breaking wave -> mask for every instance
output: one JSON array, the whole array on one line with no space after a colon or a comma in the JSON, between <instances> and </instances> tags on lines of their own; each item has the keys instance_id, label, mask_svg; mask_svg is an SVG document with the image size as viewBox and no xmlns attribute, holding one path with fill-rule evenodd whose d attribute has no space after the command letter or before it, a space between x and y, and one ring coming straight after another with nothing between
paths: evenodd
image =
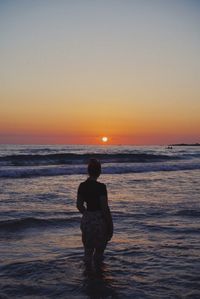
<instances>
[{"instance_id":1,"label":"breaking wave","mask_svg":"<svg viewBox=\"0 0 200 299\"><path fill-rule=\"evenodd\" d=\"M58 154L47 154L43 155L39 154L23 155L22 154L18 155L12 155L0 157L0 166L28 166L51 165L70 165L78 164L87 163L90 158L96 158L100 160L104 163L124 163L128 162L132 163L143 162L141 163L156 162L181 159L177 156L163 155L158 154L136 153L115 153L111 154L97 153L79 154L71 153L60 153Z\"/></svg>"},{"instance_id":2,"label":"breaking wave","mask_svg":"<svg viewBox=\"0 0 200 299\"><path fill-rule=\"evenodd\" d=\"M86 174L86 169L85 165L59 165L55 166L51 165L52 166L43 166L21 167L1 167L0 172L0 178L24 178L46 176L71 175L77 175ZM160 163L110 163L103 165L103 174L114 174L137 173L154 172L163 171L174 171L189 170L193 170L200 169L200 163L181 162L183 163L164 163L160 162Z\"/></svg>"}]
</instances>

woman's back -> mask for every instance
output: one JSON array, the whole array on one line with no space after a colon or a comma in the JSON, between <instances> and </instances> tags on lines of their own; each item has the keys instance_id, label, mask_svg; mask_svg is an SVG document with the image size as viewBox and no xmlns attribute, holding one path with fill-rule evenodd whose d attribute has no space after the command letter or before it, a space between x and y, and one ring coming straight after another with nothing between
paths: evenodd
<instances>
[{"instance_id":1,"label":"woman's back","mask_svg":"<svg viewBox=\"0 0 200 299\"><path fill-rule=\"evenodd\" d=\"M112 218L108 204L107 193L106 185L97 181L97 179L101 173L101 166L100 162L95 159L91 159L88 165L88 170L89 178L85 181L80 184L78 189L77 200L77 208L82 215L81 223L80 227L82 232L82 239L84 247L85 255L85 261L91 263L93 256L95 261L99 261L101 260L108 241L111 240L113 232L113 227Z\"/></svg>"},{"instance_id":2,"label":"woman's back","mask_svg":"<svg viewBox=\"0 0 200 299\"><path fill-rule=\"evenodd\" d=\"M103 195L107 196L107 192L105 184L98 182L95 180L87 179L87 180L81 183L78 190L78 194L81 195L82 198L84 202L86 202L87 211L96 211L101 210L101 208L100 197Z\"/></svg>"}]
</instances>

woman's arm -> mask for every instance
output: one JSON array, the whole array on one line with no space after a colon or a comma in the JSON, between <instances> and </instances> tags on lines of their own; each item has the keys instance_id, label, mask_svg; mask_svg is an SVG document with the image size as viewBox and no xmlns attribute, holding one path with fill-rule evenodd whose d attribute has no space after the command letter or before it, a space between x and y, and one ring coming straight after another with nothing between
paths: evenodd
<instances>
[{"instance_id":1,"label":"woman's arm","mask_svg":"<svg viewBox=\"0 0 200 299\"><path fill-rule=\"evenodd\" d=\"M76 204L77 208L82 215L86 210L85 206L84 205L84 201L80 194L78 194L77 197L77 203Z\"/></svg>"},{"instance_id":2,"label":"woman's arm","mask_svg":"<svg viewBox=\"0 0 200 299\"><path fill-rule=\"evenodd\" d=\"M113 235L113 222L112 217L109 206L108 205L108 200L106 195L102 195L100 198L101 208L102 212L107 224L108 230L108 241L111 240L111 239Z\"/></svg>"}]
</instances>

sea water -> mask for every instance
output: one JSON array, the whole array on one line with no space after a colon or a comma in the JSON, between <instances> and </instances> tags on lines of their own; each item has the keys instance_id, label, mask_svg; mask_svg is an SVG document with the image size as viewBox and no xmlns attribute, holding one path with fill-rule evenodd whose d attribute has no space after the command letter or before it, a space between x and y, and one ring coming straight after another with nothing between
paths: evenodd
<instances>
[{"instance_id":1,"label":"sea water","mask_svg":"<svg viewBox=\"0 0 200 299\"><path fill-rule=\"evenodd\" d=\"M120 146L38 146L0 145L0 298L140 298L165 299L173 298L200 299L200 147L179 147L167 148L162 146L148 147ZM107 185L109 203L114 221L114 235L105 252L105 258L101 265L87 268L83 261L83 249L81 241L80 224L81 216L76 209L76 196L79 183L87 178L86 167L87 161L92 157L97 157L102 163L102 174L99 180Z\"/></svg>"}]
</instances>

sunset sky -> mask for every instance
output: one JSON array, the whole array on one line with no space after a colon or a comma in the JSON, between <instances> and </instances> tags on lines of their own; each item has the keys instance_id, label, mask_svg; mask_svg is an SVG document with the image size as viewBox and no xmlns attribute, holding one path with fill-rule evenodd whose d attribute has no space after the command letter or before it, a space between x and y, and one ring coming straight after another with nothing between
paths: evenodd
<instances>
[{"instance_id":1,"label":"sunset sky","mask_svg":"<svg viewBox=\"0 0 200 299\"><path fill-rule=\"evenodd\" d=\"M0 143L51 144L100 144L102 136L108 136L110 144L163 144L183 142L200 142L200 0L86 0L34 0L14 1L0 0Z\"/></svg>"}]
</instances>

